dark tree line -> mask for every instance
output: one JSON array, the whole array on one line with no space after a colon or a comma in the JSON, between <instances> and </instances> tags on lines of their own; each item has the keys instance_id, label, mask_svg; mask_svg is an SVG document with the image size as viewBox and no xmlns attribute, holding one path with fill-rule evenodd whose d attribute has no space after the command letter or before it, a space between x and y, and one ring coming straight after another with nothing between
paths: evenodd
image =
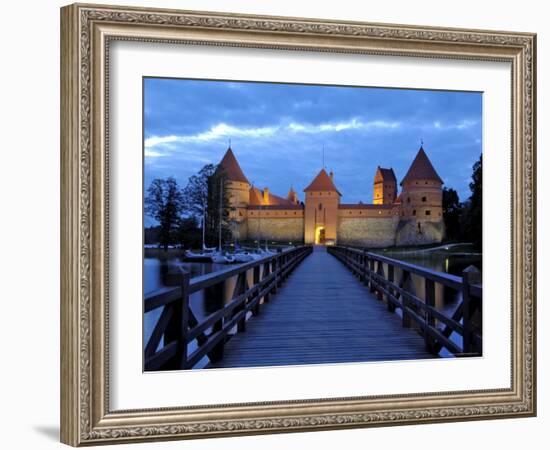
<instances>
[{"instance_id":1,"label":"dark tree line","mask_svg":"<svg viewBox=\"0 0 550 450\"><path fill-rule=\"evenodd\" d=\"M147 190L145 198L145 212L159 224L145 229L145 244L158 244L166 250L171 245L180 245L186 248L201 248L203 240L203 231L205 245L211 247L217 246L221 228L222 242L226 242L230 237L229 214L229 197L227 192L225 175L222 169L209 163L203 167L198 173L190 177L186 186L182 189L173 177L153 180Z\"/></svg>"},{"instance_id":2,"label":"dark tree line","mask_svg":"<svg viewBox=\"0 0 550 450\"><path fill-rule=\"evenodd\" d=\"M482 154L472 168L472 180L469 185L471 193L470 197L465 201L460 203L458 193L453 188L443 188L443 215L446 228L446 235L448 240L456 240L472 242L477 250L481 251L482 247Z\"/></svg>"}]
</instances>

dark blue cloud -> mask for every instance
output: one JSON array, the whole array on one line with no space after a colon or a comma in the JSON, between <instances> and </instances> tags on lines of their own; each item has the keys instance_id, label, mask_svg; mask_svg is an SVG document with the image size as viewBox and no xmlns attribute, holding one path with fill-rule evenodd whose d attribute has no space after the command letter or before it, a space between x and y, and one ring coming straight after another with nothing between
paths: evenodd
<instances>
[{"instance_id":1,"label":"dark blue cloud","mask_svg":"<svg viewBox=\"0 0 550 450\"><path fill-rule=\"evenodd\" d=\"M231 137L233 149L247 177L259 187L269 186L272 192L286 194L291 184L299 193L322 167L322 154L325 147L325 166L335 172L335 181L343 195L342 202L371 202L373 177L377 166L393 167L399 181L404 176L423 139L426 152L447 186L455 188L463 201L468 197L471 168L482 151L482 93L440 91L239 82L226 82L146 78L144 84L145 187L156 177L175 176L180 184L185 185L189 177L208 162L217 163L223 155Z\"/></svg>"}]
</instances>

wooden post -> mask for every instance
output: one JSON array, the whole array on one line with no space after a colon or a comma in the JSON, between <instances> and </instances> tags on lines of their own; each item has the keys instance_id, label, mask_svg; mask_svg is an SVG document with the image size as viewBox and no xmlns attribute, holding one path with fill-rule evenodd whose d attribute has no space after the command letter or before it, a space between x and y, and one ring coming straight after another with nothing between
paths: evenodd
<instances>
[{"instance_id":1,"label":"wooden post","mask_svg":"<svg viewBox=\"0 0 550 450\"><path fill-rule=\"evenodd\" d=\"M363 278L363 284L366 285L368 284L369 275L368 274L368 265L369 259L366 248L365 250L364 248L364 252L363 254L364 256L362 264Z\"/></svg>"},{"instance_id":2,"label":"wooden post","mask_svg":"<svg viewBox=\"0 0 550 450\"><path fill-rule=\"evenodd\" d=\"M248 290L248 284L246 270L238 275L232 298L232 300L234 299ZM246 331L246 316L245 316L237 322L237 332L242 332ZM238 307L234 312L233 315L238 313L242 311L246 308L246 304L249 299L244 299L242 306Z\"/></svg>"},{"instance_id":3,"label":"wooden post","mask_svg":"<svg viewBox=\"0 0 550 450\"><path fill-rule=\"evenodd\" d=\"M276 258L276 269L278 273L277 278L278 281L277 284L278 287L281 287L283 280L282 275L282 271L284 266L283 261L283 256L279 254Z\"/></svg>"},{"instance_id":4,"label":"wooden post","mask_svg":"<svg viewBox=\"0 0 550 450\"><path fill-rule=\"evenodd\" d=\"M164 335L165 343L177 341L177 350L173 360L167 363L165 368L170 369L186 369L188 344L187 341L187 335L189 316L189 280L190 276L189 272L181 270L181 282L182 296L180 300L176 301L172 304L173 314L166 328Z\"/></svg>"},{"instance_id":5,"label":"wooden post","mask_svg":"<svg viewBox=\"0 0 550 450\"><path fill-rule=\"evenodd\" d=\"M472 352L472 333L471 318L472 312L470 302L470 285L481 283L481 274L477 268L471 265L462 272L462 277L463 281L462 285L463 315L463 353L467 354Z\"/></svg>"},{"instance_id":6,"label":"wooden post","mask_svg":"<svg viewBox=\"0 0 550 450\"><path fill-rule=\"evenodd\" d=\"M374 259L370 259L369 264L369 289L372 294L375 290L374 282L374 278L373 275L375 271L374 268L375 263Z\"/></svg>"},{"instance_id":7,"label":"wooden post","mask_svg":"<svg viewBox=\"0 0 550 450\"><path fill-rule=\"evenodd\" d=\"M273 286L270 292L272 294L276 294L277 292L278 281L277 264L276 265L277 260L278 259L274 258L269 262L270 268L270 273L274 273L275 275L273 282Z\"/></svg>"},{"instance_id":8,"label":"wooden post","mask_svg":"<svg viewBox=\"0 0 550 450\"><path fill-rule=\"evenodd\" d=\"M436 324L436 320L428 309L425 316L426 327L424 331L424 336L426 348L429 352L434 353L435 345L433 338L429 335L427 331L428 327L435 328ZM427 306L435 307L435 285L434 281L424 277L425 285L425 302Z\"/></svg>"},{"instance_id":9,"label":"wooden post","mask_svg":"<svg viewBox=\"0 0 550 450\"><path fill-rule=\"evenodd\" d=\"M258 265L253 268L253 286L257 286L260 280L260 266ZM260 312L260 305L259 301L258 301L252 310L252 315L257 316Z\"/></svg>"},{"instance_id":10,"label":"wooden post","mask_svg":"<svg viewBox=\"0 0 550 450\"><path fill-rule=\"evenodd\" d=\"M385 276L383 268L383 264L380 260L376 262L377 267L376 274L380 276L384 280ZM377 288L377 299L380 301L384 300L383 299L383 294L381 290ZM383 283L379 281L378 281L377 282L379 287Z\"/></svg>"},{"instance_id":11,"label":"wooden post","mask_svg":"<svg viewBox=\"0 0 550 450\"><path fill-rule=\"evenodd\" d=\"M270 263L268 262L263 264L263 270L262 279L265 279L270 273ZM270 293L268 292L266 292L263 299L264 303L270 302L269 301L269 297Z\"/></svg>"},{"instance_id":12,"label":"wooden post","mask_svg":"<svg viewBox=\"0 0 550 450\"><path fill-rule=\"evenodd\" d=\"M391 296L394 296L394 292L392 288L391 289L390 284L394 282L394 266L390 264L388 264L388 291ZM387 303L387 305L388 311L393 312L395 311L395 306L388 296Z\"/></svg>"},{"instance_id":13,"label":"wooden post","mask_svg":"<svg viewBox=\"0 0 550 450\"><path fill-rule=\"evenodd\" d=\"M225 281L221 281L213 286L205 289L205 299L206 301L210 298L215 300L223 307L225 296ZM223 358L224 352L225 339L222 338L214 347L208 354L211 361L214 362L221 360ZM219 331L223 330L223 317L222 317L212 325L212 335Z\"/></svg>"},{"instance_id":14,"label":"wooden post","mask_svg":"<svg viewBox=\"0 0 550 450\"><path fill-rule=\"evenodd\" d=\"M409 302L406 296L402 294L402 326L407 328L411 326L411 319L406 310L406 306L408 308ZM403 290L407 291L407 284L410 284L410 272L403 270L402 275L402 280L400 286Z\"/></svg>"}]
</instances>

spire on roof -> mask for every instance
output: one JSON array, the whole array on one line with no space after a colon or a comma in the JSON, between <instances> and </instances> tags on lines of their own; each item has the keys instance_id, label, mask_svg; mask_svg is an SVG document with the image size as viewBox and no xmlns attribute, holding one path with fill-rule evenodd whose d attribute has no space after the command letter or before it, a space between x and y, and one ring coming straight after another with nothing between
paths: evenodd
<instances>
[{"instance_id":1,"label":"spire on roof","mask_svg":"<svg viewBox=\"0 0 550 450\"><path fill-rule=\"evenodd\" d=\"M290 189L287 195L287 199L294 203L298 203L298 199L296 191L294 190L292 185L291 184Z\"/></svg>"},{"instance_id":2,"label":"spire on roof","mask_svg":"<svg viewBox=\"0 0 550 450\"><path fill-rule=\"evenodd\" d=\"M304 190L304 192L313 191L331 191L336 192L340 195L340 193L334 184L333 181L327 173L324 167L317 175L314 179Z\"/></svg>"},{"instance_id":3,"label":"spire on roof","mask_svg":"<svg viewBox=\"0 0 550 450\"><path fill-rule=\"evenodd\" d=\"M406 182L416 180L433 180L443 184L443 180L438 175L423 148L423 146L421 146L414 160L406 174L400 184L402 185Z\"/></svg>"},{"instance_id":4,"label":"spire on roof","mask_svg":"<svg viewBox=\"0 0 550 450\"><path fill-rule=\"evenodd\" d=\"M250 184L243 172L230 146L227 150L219 164L219 168L220 167L224 170L228 180L241 182Z\"/></svg>"}]
</instances>

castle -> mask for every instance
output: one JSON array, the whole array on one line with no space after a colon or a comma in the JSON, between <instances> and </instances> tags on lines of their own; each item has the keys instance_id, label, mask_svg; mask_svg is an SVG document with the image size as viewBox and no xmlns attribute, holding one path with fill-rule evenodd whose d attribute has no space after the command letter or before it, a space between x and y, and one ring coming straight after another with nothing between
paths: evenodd
<instances>
[{"instance_id":1,"label":"castle","mask_svg":"<svg viewBox=\"0 0 550 450\"><path fill-rule=\"evenodd\" d=\"M421 146L400 185L401 191L398 196L397 179L392 168L377 168L374 178L373 204L348 204L340 202L342 195L337 187L333 171L329 173L323 168L304 190L305 198L304 202L299 201L297 193L291 187L286 197L275 195L267 187L259 189L251 185L241 168L230 146L219 165L224 170L230 202L230 219L234 239L264 240L325 245L337 244L371 247L382 247L398 245L415 245L441 242L444 236L444 227L442 213L442 181Z\"/></svg>"}]
</instances>

